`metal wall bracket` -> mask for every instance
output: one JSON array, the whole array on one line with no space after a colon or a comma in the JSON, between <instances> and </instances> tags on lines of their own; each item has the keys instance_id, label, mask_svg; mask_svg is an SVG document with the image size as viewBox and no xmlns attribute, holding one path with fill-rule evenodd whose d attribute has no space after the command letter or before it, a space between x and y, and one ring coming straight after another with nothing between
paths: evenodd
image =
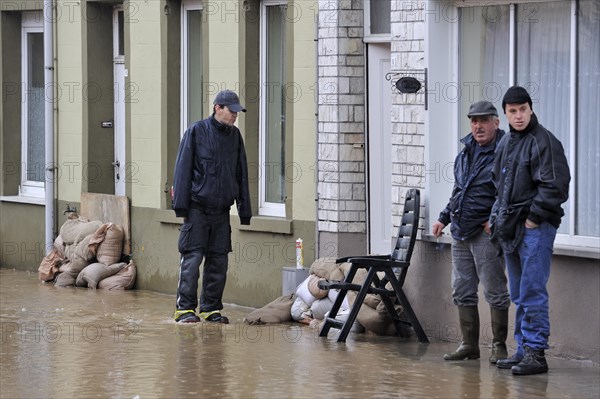
<instances>
[{"instance_id":1,"label":"metal wall bracket","mask_svg":"<svg viewBox=\"0 0 600 399\"><path fill-rule=\"evenodd\" d=\"M429 109L428 108L427 83L427 68L422 69L408 70L399 70L387 73L385 76L386 81L391 81L392 91L395 91L406 94L416 94L423 90L424 96L424 102L425 110Z\"/></svg>"}]
</instances>

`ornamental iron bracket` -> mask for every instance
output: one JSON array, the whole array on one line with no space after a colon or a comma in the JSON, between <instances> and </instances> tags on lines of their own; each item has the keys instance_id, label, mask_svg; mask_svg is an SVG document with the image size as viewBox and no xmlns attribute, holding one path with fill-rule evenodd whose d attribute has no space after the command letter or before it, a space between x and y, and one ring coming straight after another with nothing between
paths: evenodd
<instances>
[{"instance_id":1,"label":"ornamental iron bracket","mask_svg":"<svg viewBox=\"0 0 600 399\"><path fill-rule=\"evenodd\" d=\"M387 73L385 76L386 81L391 81L392 91L397 91L404 94L415 94L423 90L425 110L428 110L427 86L427 68L420 70L399 70Z\"/></svg>"}]
</instances>

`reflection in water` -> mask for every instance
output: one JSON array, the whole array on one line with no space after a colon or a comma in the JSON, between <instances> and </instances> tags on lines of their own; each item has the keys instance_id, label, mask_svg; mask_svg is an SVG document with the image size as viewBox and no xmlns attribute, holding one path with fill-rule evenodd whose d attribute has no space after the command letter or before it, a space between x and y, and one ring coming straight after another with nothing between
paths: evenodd
<instances>
[{"instance_id":1,"label":"reflection in water","mask_svg":"<svg viewBox=\"0 0 600 399\"><path fill-rule=\"evenodd\" d=\"M143 291L116 292L84 289L61 289L39 283L37 274L0 269L0 397L64 398L69 397L175 398L182 397L313 397L325 394L329 397L494 397L598 397L598 368L578 366L550 358L551 375L517 378L488 364L483 348L481 360L462 362L444 362L441 355L456 345L452 343L419 344L415 339L406 340L363 334L351 334L346 344L334 342L335 332L328 339L318 337L318 331L301 324L249 326L242 321L250 309L228 305L226 312L232 323L226 326L207 323L180 325L171 320L173 296Z\"/></svg>"}]
</instances>

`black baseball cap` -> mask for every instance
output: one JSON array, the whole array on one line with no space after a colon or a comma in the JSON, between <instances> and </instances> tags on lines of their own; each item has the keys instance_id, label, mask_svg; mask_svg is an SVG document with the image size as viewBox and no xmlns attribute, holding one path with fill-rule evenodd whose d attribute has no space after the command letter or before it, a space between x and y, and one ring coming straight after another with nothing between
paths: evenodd
<instances>
[{"instance_id":1,"label":"black baseball cap","mask_svg":"<svg viewBox=\"0 0 600 399\"><path fill-rule=\"evenodd\" d=\"M246 110L240 103L238 95L234 92L230 90L223 90L218 93L215 98L213 104L225 105L233 112L246 112Z\"/></svg>"},{"instance_id":2,"label":"black baseball cap","mask_svg":"<svg viewBox=\"0 0 600 399\"><path fill-rule=\"evenodd\" d=\"M479 101L472 104L469 109L467 116L469 117L476 116L493 115L497 117L498 115L497 109L495 107L491 102L487 101Z\"/></svg>"}]
</instances>

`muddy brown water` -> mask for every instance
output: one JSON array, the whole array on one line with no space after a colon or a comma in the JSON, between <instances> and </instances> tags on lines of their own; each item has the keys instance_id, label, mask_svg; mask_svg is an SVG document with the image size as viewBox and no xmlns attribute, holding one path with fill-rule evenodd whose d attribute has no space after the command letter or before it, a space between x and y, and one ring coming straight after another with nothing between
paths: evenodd
<instances>
[{"instance_id":1,"label":"muddy brown water","mask_svg":"<svg viewBox=\"0 0 600 399\"><path fill-rule=\"evenodd\" d=\"M482 359L463 362L444 362L441 355L455 348L453 343L420 344L415 338L404 340L367 334L351 334L346 343L336 343L334 331L328 338L318 337L318 331L306 325L291 323L273 325L249 326L242 321L251 309L228 304L224 312L232 322L226 326L204 323L180 325L171 320L175 296L139 290L115 292L84 289L60 289L39 282L36 274L0 268L0 398L7 398L260 398L366 397L447 398L599 398L600 368L588 363L549 358L550 374L517 378L486 363L490 349L482 348Z\"/></svg>"}]
</instances>

